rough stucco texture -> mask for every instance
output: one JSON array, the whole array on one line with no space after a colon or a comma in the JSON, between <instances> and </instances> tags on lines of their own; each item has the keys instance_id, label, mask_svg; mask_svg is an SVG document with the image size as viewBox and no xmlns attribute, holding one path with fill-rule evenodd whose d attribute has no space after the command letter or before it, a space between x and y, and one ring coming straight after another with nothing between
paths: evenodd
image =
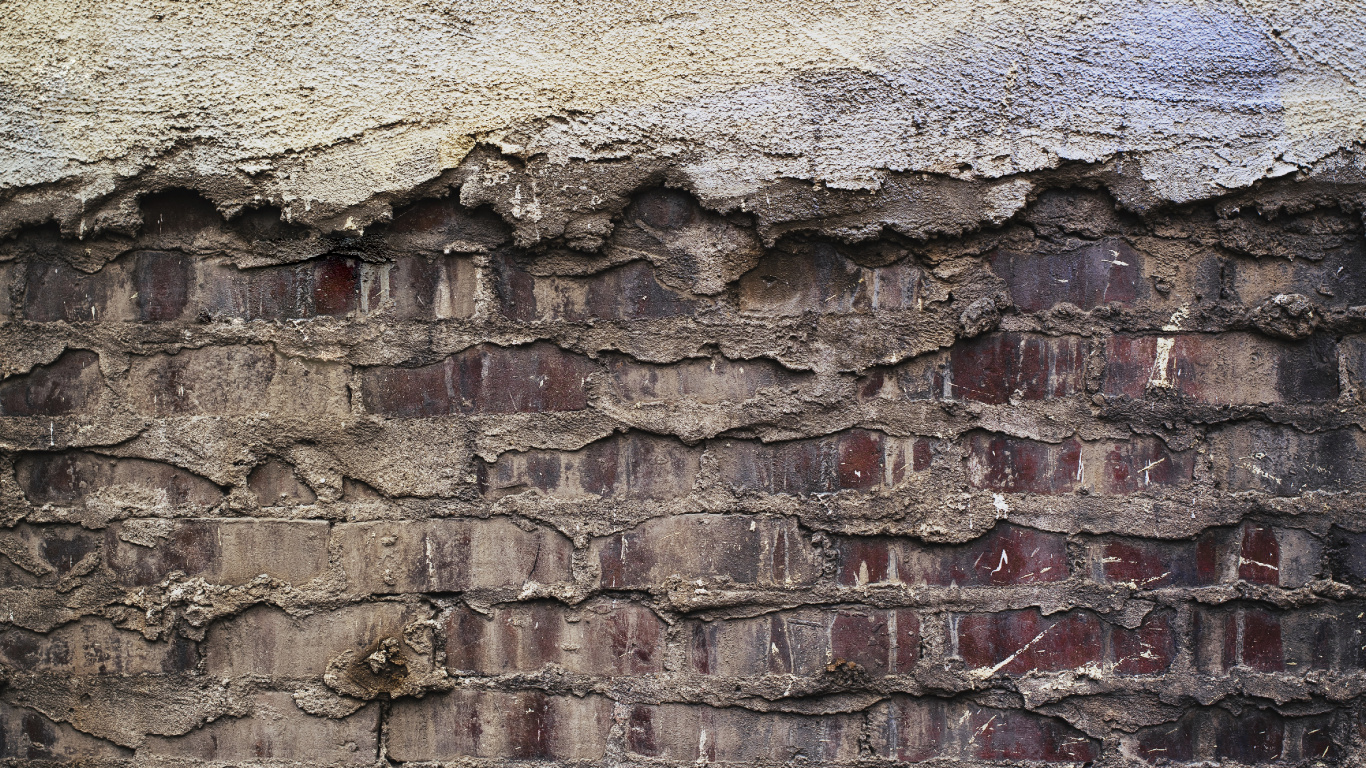
<instances>
[{"instance_id":1,"label":"rough stucco texture","mask_svg":"<svg viewBox=\"0 0 1366 768\"><path fill-rule=\"evenodd\" d=\"M1006 3L666 5L62 3L0 2L0 714L3 765L858 765L1361 765L1366 758L1366 174L1362 12L1348 3Z\"/></svg>"}]
</instances>

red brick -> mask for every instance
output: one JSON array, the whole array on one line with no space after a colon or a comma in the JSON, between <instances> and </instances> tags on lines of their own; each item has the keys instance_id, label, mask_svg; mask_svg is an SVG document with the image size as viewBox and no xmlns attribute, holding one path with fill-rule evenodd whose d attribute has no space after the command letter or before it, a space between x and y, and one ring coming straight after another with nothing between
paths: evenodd
<instances>
[{"instance_id":1,"label":"red brick","mask_svg":"<svg viewBox=\"0 0 1366 768\"><path fill-rule=\"evenodd\" d=\"M118 629L103 619L87 618L79 622L63 625L46 634L39 634L20 629L0 630L0 657L14 670L49 677L76 677L110 675L122 676L131 675L184 673L193 671L198 661L195 643L178 635L161 642L147 641L139 633Z\"/></svg>"},{"instance_id":2,"label":"red brick","mask_svg":"<svg viewBox=\"0 0 1366 768\"><path fill-rule=\"evenodd\" d=\"M1075 668L1102 661L1102 626L1100 620L1090 613L1078 611L1055 617L1043 617L1037 609L957 616L950 619L957 653L968 666L985 668L1011 675L1017 675L1032 671L1049 672Z\"/></svg>"},{"instance_id":3,"label":"red brick","mask_svg":"<svg viewBox=\"0 0 1366 768\"><path fill-rule=\"evenodd\" d=\"M594 320L632 320L666 318L692 315L709 306L707 302L690 298L659 283L654 269L647 261L635 261L589 277L535 276L526 271L509 256L495 261L502 312L510 319L520 321L557 321L580 322Z\"/></svg>"},{"instance_id":4,"label":"red brick","mask_svg":"<svg viewBox=\"0 0 1366 768\"><path fill-rule=\"evenodd\" d=\"M757 618L696 623L687 650L687 666L697 673L730 677L772 674L808 676L820 676L826 673L828 665L851 662L867 675L909 674L918 659L920 638L918 617L910 610L879 610L863 608L848 608L839 610L786 611Z\"/></svg>"},{"instance_id":5,"label":"red brick","mask_svg":"<svg viewBox=\"0 0 1366 768\"><path fill-rule=\"evenodd\" d=\"M1015 400L1034 401L1064 398L1084 393L1089 342L1073 337L1047 337L1014 333L996 333L953 345L949 353L951 390L954 399L1000 404Z\"/></svg>"},{"instance_id":6,"label":"red brick","mask_svg":"<svg viewBox=\"0 0 1366 768\"><path fill-rule=\"evenodd\" d=\"M719 451L722 480L733 488L770 493L801 495L838 492L843 490L870 491L894 487L903 483L914 473L930 469L929 442L926 438L901 438L874 431L855 429L822 438L765 444L751 441L728 440L721 443Z\"/></svg>"},{"instance_id":7,"label":"red brick","mask_svg":"<svg viewBox=\"0 0 1366 768\"><path fill-rule=\"evenodd\" d=\"M1263 672L1279 672L1285 669L1280 614L1254 607L1238 605L1197 611L1195 622L1195 659L1197 666L1206 671L1227 671L1235 667L1244 667Z\"/></svg>"},{"instance_id":8,"label":"red brick","mask_svg":"<svg viewBox=\"0 0 1366 768\"><path fill-rule=\"evenodd\" d=\"M519 347L475 346L436 364L414 368L380 367L363 369L362 390L365 408L372 413L403 418L442 416L454 414L490 414L581 410L587 407L586 381L599 368L586 357L566 352L548 343L536 343Z\"/></svg>"},{"instance_id":9,"label":"red brick","mask_svg":"<svg viewBox=\"0 0 1366 768\"><path fill-rule=\"evenodd\" d=\"M257 503L263 506L287 506L313 504L317 499L316 494L302 480L291 466L280 461L272 459L256 467L248 478L248 486L257 499Z\"/></svg>"},{"instance_id":10,"label":"red brick","mask_svg":"<svg viewBox=\"0 0 1366 768\"><path fill-rule=\"evenodd\" d=\"M926 545L908 539L840 537L834 542L840 557L839 582L846 585L885 583L976 586L1043 583L1068 579L1068 563L1065 537L999 522L991 532L967 544L954 546Z\"/></svg>"},{"instance_id":11,"label":"red brick","mask_svg":"<svg viewBox=\"0 0 1366 768\"><path fill-rule=\"evenodd\" d=\"M739 306L742 311L769 315L792 316L809 312L827 314L867 313L882 310L920 309L923 275L920 269L908 261L877 268L862 267L844 257L832 244L812 243L802 252L777 252L763 258L757 267L739 279Z\"/></svg>"},{"instance_id":12,"label":"red brick","mask_svg":"<svg viewBox=\"0 0 1366 768\"><path fill-rule=\"evenodd\" d=\"M1056 445L991 433L975 432L967 440L969 478L974 486L992 491L1012 493L1065 494L1084 488L1101 494L1125 494L1187 484L1192 480L1194 469L1194 452L1171 452L1156 438L1135 438L1124 442L1102 441L1088 443L1072 438Z\"/></svg>"},{"instance_id":13,"label":"red brick","mask_svg":"<svg viewBox=\"0 0 1366 768\"><path fill-rule=\"evenodd\" d=\"M1348 491L1366 488L1366 468L1361 447L1362 435L1355 429L1329 430L1308 434L1287 426L1245 422L1210 431L1209 440L1216 476L1231 490L1258 490L1277 496L1293 496L1312 491Z\"/></svg>"},{"instance_id":14,"label":"red brick","mask_svg":"<svg viewBox=\"0 0 1366 768\"><path fill-rule=\"evenodd\" d=\"M1244 527L1239 560L1238 577L1243 580L1255 583L1272 584L1279 584L1280 548L1273 531L1268 527L1249 525Z\"/></svg>"},{"instance_id":15,"label":"red brick","mask_svg":"<svg viewBox=\"0 0 1366 768\"><path fill-rule=\"evenodd\" d=\"M1029 312L1045 310L1061 303L1069 303L1085 310L1112 303L1129 305L1148 296L1148 289L1144 280L1145 257L1121 241L1103 240L1068 252L1027 254L999 251L990 256L992 270L1007 283L1012 301L1019 309Z\"/></svg>"},{"instance_id":16,"label":"red brick","mask_svg":"<svg viewBox=\"0 0 1366 768\"><path fill-rule=\"evenodd\" d=\"M759 713L735 707L721 708L683 704L664 704L657 706L635 706L629 715L626 739L627 750L635 754L682 763L789 763L798 760L820 764L830 762L852 762L858 759L861 716L854 714L812 716L778 713Z\"/></svg>"},{"instance_id":17,"label":"red brick","mask_svg":"<svg viewBox=\"0 0 1366 768\"><path fill-rule=\"evenodd\" d=\"M30 373L11 377L0 383L0 416L55 416L90 413L98 408L104 388L98 354L85 350L69 350L47 366L35 366Z\"/></svg>"},{"instance_id":18,"label":"red brick","mask_svg":"<svg viewBox=\"0 0 1366 768\"><path fill-rule=\"evenodd\" d=\"M30 453L21 455L15 463L16 480L30 502L39 505L80 506L114 495L125 508L137 503L141 509L168 508L202 513L216 506L224 496L223 490L207 480L170 464L131 458L113 458L91 453L74 451L58 453Z\"/></svg>"},{"instance_id":19,"label":"red brick","mask_svg":"<svg viewBox=\"0 0 1366 768\"><path fill-rule=\"evenodd\" d=\"M106 530L104 547L109 566L120 583L129 586L144 586L156 584L174 572L220 584L237 584L246 582L261 574L298 585L322 574L328 563L327 541L329 524L318 521L279 521L244 519L223 520L176 520L166 538L158 540L155 547L148 547L121 540L119 533L124 524L113 525Z\"/></svg>"},{"instance_id":20,"label":"red brick","mask_svg":"<svg viewBox=\"0 0 1366 768\"><path fill-rule=\"evenodd\" d=\"M131 758L131 752L110 742L81 732L64 723L53 722L37 712L0 702L0 760L13 760L15 764L60 764L81 764L105 759L116 764Z\"/></svg>"},{"instance_id":21,"label":"red brick","mask_svg":"<svg viewBox=\"0 0 1366 768\"><path fill-rule=\"evenodd\" d=\"M451 609L441 619L446 638L447 666L457 670L493 675L537 671L548 665L557 665L573 673L600 675L635 675L662 672L666 649L664 644L666 624L647 608L630 602L607 600L572 609L559 603L543 602L498 606L487 617L463 607Z\"/></svg>"},{"instance_id":22,"label":"red brick","mask_svg":"<svg viewBox=\"0 0 1366 768\"><path fill-rule=\"evenodd\" d=\"M343 415L349 413L348 373L345 365L281 356L264 346L225 346L183 350L171 355L162 354L133 358L129 379L129 399L136 412L153 416L263 414L313 416L326 414Z\"/></svg>"},{"instance_id":23,"label":"red brick","mask_svg":"<svg viewBox=\"0 0 1366 768\"><path fill-rule=\"evenodd\" d=\"M1303 342L1285 342L1247 333L1228 333L1217 335L1185 334L1163 337L1112 336L1107 343L1107 362L1103 391L1106 395L1142 398L1153 390L1168 390L1191 400L1215 405L1296 402L1337 399L1339 387L1337 346L1330 337L1320 335Z\"/></svg>"},{"instance_id":24,"label":"red brick","mask_svg":"<svg viewBox=\"0 0 1366 768\"><path fill-rule=\"evenodd\" d=\"M656 587L675 574L688 581L719 579L739 584L776 587L812 583L820 573L819 557L793 520L730 515L690 514L649 520L630 530L593 541L591 551L601 569L601 586L606 589L638 589Z\"/></svg>"},{"instance_id":25,"label":"red brick","mask_svg":"<svg viewBox=\"0 0 1366 768\"><path fill-rule=\"evenodd\" d=\"M795 388L810 382L815 376L807 372L790 371L771 361L762 359L733 361L725 358L689 359L666 365L650 365L619 356L607 365L614 394L622 400L632 403L642 403L690 401L711 404L743 402L755 398L761 390L776 388Z\"/></svg>"},{"instance_id":26,"label":"red brick","mask_svg":"<svg viewBox=\"0 0 1366 768\"><path fill-rule=\"evenodd\" d=\"M1150 615L1137 629L1110 628L1110 662L1114 664L1115 672L1122 675L1142 675L1155 674L1167 671L1175 659L1177 651L1176 638L1172 625L1172 614L1168 612L1160 612Z\"/></svg>"},{"instance_id":27,"label":"red brick","mask_svg":"<svg viewBox=\"0 0 1366 768\"><path fill-rule=\"evenodd\" d=\"M521 587L527 582L552 583L569 581L572 546L561 534L541 527L527 532L506 519L471 520L446 518L421 521L390 521L338 524L334 530L350 592L358 594L382 594L456 591L480 588Z\"/></svg>"},{"instance_id":28,"label":"red brick","mask_svg":"<svg viewBox=\"0 0 1366 768\"><path fill-rule=\"evenodd\" d=\"M147 765L159 760L189 759L240 764L266 760L315 762L328 765L373 765L377 749L378 705L371 705L347 717L338 719L311 716L300 710L289 692L261 692L250 703L250 715L243 717L222 717L181 736L172 737L150 736L137 750L138 762Z\"/></svg>"},{"instance_id":29,"label":"red brick","mask_svg":"<svg viewBox=\"0 0 1366 768\"><path fill-rule=\"evenodd\" d=\"M403 699L393 704L388 723L388 757L399 762L452 760L464 757L562 761L602 759L612 721L613 701L601 696L549 696L538 691L515 693L463 689L440 695L429 695L421 699Z\"/></svg>"},{"instance_id":30,"label":"red brick","mask_svg":"<svg viewBox=\"0 0 1366 768\"><path fill-rule=\"evenodd\" d=\"M946 758L962 761L993 761L1088 762L1100 758L1100 744L1060 720L1018 710L990 708L932 698L915 698L896 696L889 702L884 724L874 730L871 741L874 752L897 760L915 762Z\"/></svg>"},{"instance_id":31,"label":"red brick","mask_svg":"<svg viewBox=\"0 0 1366 768\"><path fill-rule=\"evenodd\" d=\"M691 491L700 467L700 451L685 446L677 440L634 432L597 441L575 452L547 451L510 452L502 454L493 464L478 463L478 486L485 497L495 498L531 490L554 498L603 497L627 499L674 499L684 497Z\"/></svg>"},{"instance_id":32,"label":"red brick","mask_svg":"<svg viewBox=\"0 0 1366 768\"><path fill-rule=\"evenodd\" d=\"M1098 544L1098 578L1106 582L1128 584L1138 589L1153 589L1172 586L1205 586L1215 584L1226 578L1223 566L1232 548L1228 531L1215 530L1203 534L1195 541L1168 541L1133 539L1113 539Z\"/></svg>"}]
</instances>

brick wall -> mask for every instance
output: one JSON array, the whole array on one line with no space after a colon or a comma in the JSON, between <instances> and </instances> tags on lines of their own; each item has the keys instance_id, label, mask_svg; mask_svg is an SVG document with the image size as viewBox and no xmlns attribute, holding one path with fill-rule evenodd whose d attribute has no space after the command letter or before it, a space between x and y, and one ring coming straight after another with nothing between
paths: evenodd
<instances>
[{"instance_id":1,"label":"brick wall","mask_svg":"<svg viewBox=\"0 0 1366 768\"><path fill-rule=\"evenodd\" d=\"M0 759L26 765L505 763L865 765L937 759L967 765L1357 764L1363 757L1366 674L1366 435L1366 248L1356 187L1278 185L1190 207L1117 205L1100 184L1054 174L1014 219L978 230L910 232L895 192L867 205L784 188L779 209L739 204L719 214L682 192L644 183L539 243L514 238L517 221L442 195L398 204L389 221L332 233L291 226L268 207L224 217L199 195L176 189L142 197L140 229L81 240L36 228L0 244Z\"/></svg>"}]
</instances>

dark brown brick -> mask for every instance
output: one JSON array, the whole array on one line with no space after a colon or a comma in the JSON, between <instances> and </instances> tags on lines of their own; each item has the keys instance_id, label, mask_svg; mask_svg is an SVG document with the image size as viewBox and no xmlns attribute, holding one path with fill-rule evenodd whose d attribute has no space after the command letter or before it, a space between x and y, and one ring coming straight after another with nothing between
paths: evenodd
<instances>
[{"instance_id":1,"label":"dark brown brick","mask_svg":"<svg viewBox=\"0 0 1366 768\"><path fill-rule=\"evenodd\" d=\"M884 719L875 729L871 740L874 753L902 761L917 762L940 758L964 761L1028 761L1078 763L1096 760L1100 755L1100 744L1060 720L1018 710L988 708L938 699L897 696L889 702Z\"/></svg>"},{"instance_id":2,"label":"dark brown brick","mask_svg":"<svg viewBox=\"0 0 1366 768\"><path fill-rule=\"evenodd\" d=\"M332 765L371 765L377 750L378 705L373 704L347 717L338 719L312 716L300 710L289 692L262 692L251 703L250 715L243 717L223 717L181 736L173 737L150 736L137 750L138 761L146 764L158 760L192 759L220 763L253 762L267 760L298 762L306 761Z\"/></svg>"},{"instance_id":3,"label":"dark brown brick","mask_svg":"<svg viewBox=\"0 0 1366 768\"><path fill-rule=\"evenodd\" d=\"M911 673L918 657L920 637L918 616L908 610L876 610L862 607L823 611L788 611L751 619L735 619L694 624L686 650L688 668L698 673L731 677L771 674L809 676L822 676L830 665L845 665L851 662L864 673L876 676Z\"/></svg>"},{"instance_id":4,"label":"dark brown brick","mask_svg":"<svg viewBox=\"0 0 1366 768\"><path fill-rule=\"evenodd\" d=\"M157 541L156 547L148 547L121 540L119 533L124 523L106 529L105 550L109 566L121 584L138 587L156 584L174 572L220 584L237 584L246 582L261 574L298 585L322 574L328 563L327 543L328 524L320 521L230 520L176 520L166 538Z\"/></svg>"},{"instance_id":5,"label":"dark brown brick","mask_svg":"<svg viewBox=\"0 0 1366 768\"><path fill-rule=\"evenodd\" d=\"M812 243L803 252L776 252L763 258L757 267L744 275L739 282L739 306L742 311L770 315L790 316L806 313L867 313L882 310L911 310L920 308L923 277L920 268L906 261L879 268L862 267L844 257L831 243Z\"/></svg>"},{"instance_id":6,"label":"dark brown brick","mask_svg":"<svg viewBox=\"0 0 1366 768\"><path fill-rule=\"evenodd\" d=\"M511 319L524 322L537 321L642 320L693 315L709 306L709 302L690 298L659 283L654 268L647 261L635 261L589 277L535 276L526 271L509 256L495 261L502 312Z\"/></svg>"},{"instance_id":7,"label":"dark brown brick","mask_svg":"<svg viewBox=\"0 0 1366 768\"><path fill-rule=\"evenodd\" d=\"M647 589L663 584L670 576L677 575L688 581L722 579L738 584L779 587L812 583L821 571L817 555L793 520L731 515L691 514L649 520L628 531L592 541L591 550L601 569L601 587L608 589Z\"/></svg>"},{"instance_id":8,"label":"dark brown brick","mask_svg":"<svg viewBox=\"0 0 1366 768\"><path fill-rule=\"evenodd\" d=\"M989 260L993 271L1007 283L1012 301L1020 309L1029 312L1045 310L1062 303L1069 303L1085 311L1112 303L1128 305L1147 297L1144 256L1120 240L1103 240L1068 252L1027 254L1004 251L997 251Z\"/></svg>"},{"instance_id":9,"label":"dark brown brick","mask_svg":"<svg viewBox=\"0 0 1366 768\"><path fill-rule=\"evenodd\" d=\"M114 458L86 452L73 451L58 453L31 453L22 455L15 463L15 472L19 485L31 503L40 505L81 506L105 500L116 501L122 506L143 509L168 508L202 513L216 506L223 498L223 491L208 480L169 464L132 458Z\"/></svg>"},{"instance_id":10,"label":"dark brown brick","mask_svg":"<svg viewBox=\"0 0 1366 768\"><path fill-rule=\"evenodd\" d=\"M513 693L465 689L418 699L404 699L394 704L388 723L388 755L396 761L444 761L467 757L559 761L602 759L612 721L612 701L602 696L549 696L540 692Z\"/></svg>"},{"instance_id":11,"label":"dark brown brick","mask_svg":"<svg viewBox=\"0 0 1366 768\"><path fill-rule=\"evenodd\" d=\"M839 556L839 583L847 585L889 583L974 586L1040 583L1064 580L1068 577L1065 537L999 522L991 532L967 544L955 546L925 545L910 539L838 537L835 543Z\"/></svg>"},{"instance_id":12,"label":"dark brown brick","mask_svg":"<svg viewBox=\"0 0 1366 768\"><path fill-rule=\"evenodd\" d=\"M1293 496L1312 491L1348 491L1366 488L1366 464L1363 460L1362 435L1358 430L1348 428L1307 434L1287 426L1246 422L1211 431L1209 438L1216 476L1230 491L1257 490L1277 496Z\"/></svg>"},{"instance_id":13,"label":"dark brown brick","mask_svg":"<svg viewBox=\"0 0 1366 768\"><path fill-rule=\"evenodd\" d=\"M101 549L101 536L99 532L88 530L75 525L34 525L22 523L9 530L0 530L0 542L7 557L28 572L40 576L65 576L80 566L88 565L87 559L92 558L98 559Z\"/></svg>"},{"instance_id":14,"label":"dark brown brick","mask_svg":"<svg viewBox=\"0 0 1366 768\"><path fill-rule=\"evenodd\" d=\"M201 281L200 307L212 316L258 320L306 319L321 316L341 316L360 311L362 301L362 265L357 259L340 256L329 256L289 265L262 267L240 270L226 264L216 269L205 265Z\"/></svg>"},{"instance_id":15,"label":"dark brown brick","mask_svg":"<svg viewBox=\"0 0 1366 768\"><path fill-rule=\"evenodd\" d=\"M717 444L723 481L735 489L794 495L832 493L844 490L869 491L894 487L903 483L914 473L928 470L931 462L929 441L924 438L897 438L880 432L856 429L823 438L765 444L751 441L727 440Z\"/></svg>"},{"instance_id":16,"label":"dark brown brick","mask_svg":"<svg viewBox=\"0 0 1366 768\"><path fill-rule=\"evenodd\" d=\"M1286 720L1272 712L1251 710L1237 716L1218 708L1203 708L1189 713L1176 722L1139 730L1133 741L1134 753L1151 763L1174 762L1201 762L1213 760L1226 760L1244 764L1263 764L1279 761L1285 753Z\"/></svg>"},{"instance_id":17,"label":"dark brown brick","mask_svg":"<svg viewBox=\"0 0 1366 768\"><path fill-rule=\"evenodd\" d=\"M1155 390L1170 391L1194 401L1216 405L1294 402L1337 399L1339 389L1337 344L1327 336L1320 335L1303 342L1284 342L1253 334L1229 333L1221 334L1182 334L1170 336L1112 336L1107 343L1104 394L1140 398Z\"/></svg>"},{"instance_id":18,"label":"dark brown brick","mask_svg":"<svg viewBox=\"0 0 1366 768\"><path fill-rule=\"evenodd\" d=\"M478 480L481 493L491 499L528 490L555 498L604 497L627 499L672 499L684 497L691 491L699 470L701 451L684 446L678 440L635 432L594 442L577 452L537 451L503 453L492 465L480 462Z\"/></svg>"},{"instance_id":19,"label":"dark brown brick","mask_svg":"<svg viewBox=\"0 0 1366 768\"><path fill-rule=\"evenodd\" d=\"M272 459L257 466L248 477L248 486L257 499L257 503L263 506L287 506L313 504L317 499L316 494L299 476L292 466L280 461Z\"/></svg>"},{"instance_id":20,"label":"dark brown brick","mask_svg":"<svg viewBox=\"0 0 1366 768\"><path fill-rule=\"evenodd\" d=\"M35 366L30 373L11 377L0 383L0 416L55 416L90 413L98 408L104 388L104 380L99 368L99 358L96 353L85 350L69 350L48 366Z\"/></svg>"},{"instance_id":21,"label":"dark brown brick","mask_svg":"<svg viewBox=\"0 0 1366 768\"><path fill-rule=\"evenodd\" d=\"M382 311L393 319L440 320L472 317L476 311L478 278L478 268L471 258L450 256L426 258L415 256L399 255L392 264L363 270L362 312L371 313Z\"/></svg>"},{"instance_id":22,"label":"dark brown brick","mask_svg":"<svg viewBox=\"0 0 1366 768\"><path fill-rule=\"evenodd\" d=\"M447 667L483 674L500 674L537 671L548 665L557 665L571 672L598 675L636 675L663 672L666 624L647 608L634 603L611 600L573 609L561 604L546 602L499 606L488 617L462 607L449 610L441 621L446 635Z\"/></svg>"},{"instance_id":23,"label":"dark brown brick","mask_svg":"<svg viewBox=\"0 0 1366 768\"><path fill-rule=\"evenodd\" d=\"M613 392L621 400L632 403L648 403L689 401L710 404L743 402L755 398L762 390L774 388L796 388L811 381L815 376L804 372L789 371L776 363L766 360L690 359L667 365L650 365L619 356L607 364Z\"/></svg>"},{"instance_id":24,"label":"dark brown brick","mask_svg":"<svg viewBox=\"0 0 1366 768\"><path fill-rule=\"evenodd\" d=\"M26 673L60 677L151 675L192 672L198 661L195 642L176 635L164 641L148 641L139 633L118 629L103 619L87 618L79 622L63 625L46 634L39 634L20 629L0 630L0 657L13 669Z\"/></svg>"},{"instance_id":25,"label":"dark brown brick","mask_svg":"<svg viewBox=\"0 0 1366 768\"><path fill-rule=\"evenodd\" d=\"M506 519L495 518L486 520L434 519L425 521L350 523L335 526L335 537L350 592L358 594L387 594L413 592L456 591L479 588L522 587L526 582L553 583L569 580L572 544L560 534L543 527L527 532Z\"/></svg>"},{"instance_id":26,"label":"dark brown brick","mask_svg":"<svg viewBox=\"0 0 1366 768\"><path fill-rule=\"evenodd\" d=\"M54 761L50 764L78 764L96 760L125 761L131 757L131 752L110 742L78 731L69 725L52 721L35 711L10 705L0 700L0 760L12 760L17 764L48 764L40 761Z\"/></svg>"},{"instance_id":27,"label":"dark brown brick","mask_svg":"<svg viewBox=\"0 0 1366 768\"><path fill-rule=\"evenodd\" d=\"M586 381L599 368L593 361L546 343L535 343L519 347L477 346L447 358L439 364L412 368L380 367L365 369L362 374L362 390L365 407L369 412L402 418L429 417L456 414L490 414L581 410L587 407Z\"/></svg>"},{"instance_id":28,"label":"dark brown brick","mask_svg":"<svg viewBox=\"0 0 1366 768\"><path fill-rule=\"evenodd\" d=\"M950 619L957 654L971 667L988 667L992 671L1015 675L1033 671L1048 672L1075 668L1102 661L1102 628L1100 620L1090 613L1078 611L1054 617L1043 617L1037 609L957 616Z\"/></svg>"},{"instance_id":29,"label":"dark brown brick","mask_svg":"<svg viewBox=\"0 0 1366 768\"><path fill-rule=\"evenodd\" d=\"M384 637L403 637L405 626L426 618L426 614L397 602L365 602L330 611L321 610L302 617L293 617L274 607L262 606L252 608L234 617L212 624L201 647L207 674L217 677L261 677L274 680L308 678L320 681L330 661L347 651L362 652Z\"/></svg>"}]
</instances>

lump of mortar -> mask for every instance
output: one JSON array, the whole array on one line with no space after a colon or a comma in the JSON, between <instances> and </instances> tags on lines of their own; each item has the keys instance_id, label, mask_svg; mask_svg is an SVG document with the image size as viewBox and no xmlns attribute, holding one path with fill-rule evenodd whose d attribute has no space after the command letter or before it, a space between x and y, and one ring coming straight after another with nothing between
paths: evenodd
<instances>
[{"instance_id":1,"label":"lump of mortar","mask_svg":"<svg viewBox=\"0 0 1366 768\"><path fill-rule=\"evenodd\" d=\"M1312 334L1318 325L1319 315L1311 301L1302 294L1279 294L1268 299L1250 313L1249 320L1257 329L1270 336L1295 340L1306 338Z\"/></svg>"}]
</instances>

